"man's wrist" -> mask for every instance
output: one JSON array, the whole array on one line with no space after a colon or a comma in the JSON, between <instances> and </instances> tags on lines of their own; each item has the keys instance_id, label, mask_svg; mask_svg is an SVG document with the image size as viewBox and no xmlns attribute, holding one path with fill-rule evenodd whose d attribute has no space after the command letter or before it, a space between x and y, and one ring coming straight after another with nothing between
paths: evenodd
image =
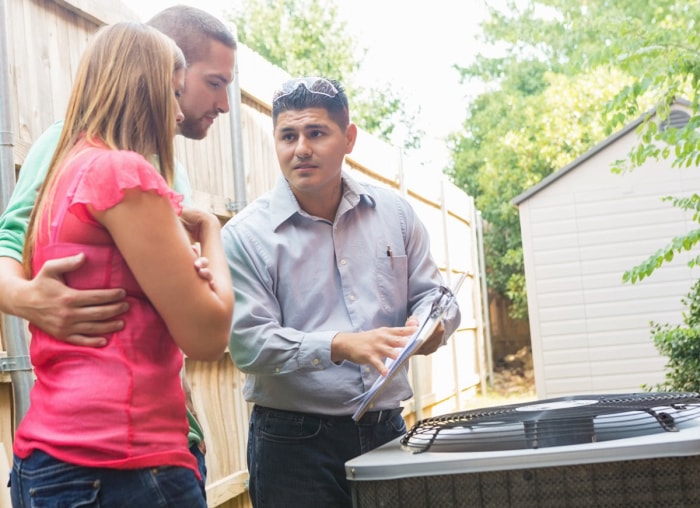
<instances>
[{"instance_id":1,"label":"man's wrist","mask_svg":"<svg viewBox=\"0 0 700 508\"><path fill-rule=\"evenodd\" d=\"M25 275L21 264L13 258L5 257L0 257L0 312L26 318L22 313L22 303L25 301L26 291L30 284Z\"/></svg>"}]
</instances>

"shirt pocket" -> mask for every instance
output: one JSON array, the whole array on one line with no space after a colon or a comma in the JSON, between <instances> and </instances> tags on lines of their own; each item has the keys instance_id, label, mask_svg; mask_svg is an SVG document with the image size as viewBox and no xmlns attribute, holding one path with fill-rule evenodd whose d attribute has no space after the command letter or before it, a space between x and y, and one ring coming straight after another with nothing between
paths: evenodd
<instances>
[{"instance_id":1,"label":"shirt pocket","mask_svg":"<svg viewBox=\"0 0 700 508\"><path fill-rule=\"evenodd\" d=\"M378 296L382 311L390 317L392 326L403 326L405 322L408 297L408 277L407 272L408 258L403 252L397 253L385 247L379 255L375 257L375 267Z\"/></svg>"}]
</instances>

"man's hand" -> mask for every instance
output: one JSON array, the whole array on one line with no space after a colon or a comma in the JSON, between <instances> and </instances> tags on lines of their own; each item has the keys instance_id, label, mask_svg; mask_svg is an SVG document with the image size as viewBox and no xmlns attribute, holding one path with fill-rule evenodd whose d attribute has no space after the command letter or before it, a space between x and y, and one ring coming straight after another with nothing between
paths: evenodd
<instances>
[{"instance_id":1,"label":"man's hand","mask_svg":"<svg viewBox=\"0 0 700 508\"><path fill-rule=\"evenodd\" d=\"M58 339L76 345L99 347L106 345L108 335L123 328L124 321L116 318L128 310L124 289L77 290L64 285L63 274L77 269L84 264L86 259L84 254L77 255L48 261L31 281L27 281L19 263L10 258L0 258L0 271L3 271L2 280L4 286L0 291L12 293L9 313L22 317ZM3 302L7 300L5 292Z\"/></svg>"},{"instance_id":2,"label":"man's hand","mask_svg":"<svg viewBox=\"0 0 700 508\"><path fill-rule=\"evenodd\" d=\"M414 354L425 355L429 355L435 352L442 345L445 331L443 323L440 322L432 333L415 352ZM410 316L407 321L406 325L412 324L418 327L418 319L414 316Z\"/></svg>"},{"instance_id":3,"label":"man's hand","mask_svg":"<svg viewBox=\"0 0 700 508\"><path fill-rule=\"evenodd\" d=\"M365 364L373 366L382 375L386 375L387 369L384 362L386 358L396 359L401 350L406 344L408 339L416 330L416 326L411 325L402 327L382 327L364 332L352 333L339 333L333 338L331 346L331 358L333 362L338 363L347 360L361 365Z\"/></svg>"}]
</instances>

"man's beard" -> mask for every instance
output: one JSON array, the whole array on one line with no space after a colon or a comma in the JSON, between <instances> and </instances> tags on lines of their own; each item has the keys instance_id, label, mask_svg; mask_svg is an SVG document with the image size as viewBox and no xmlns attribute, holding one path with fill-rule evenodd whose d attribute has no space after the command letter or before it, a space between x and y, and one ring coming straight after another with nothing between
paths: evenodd
<instances>
[{"instance_id":1,"label":"man's beard","mask_svg":"<svg viewBox=\"0 0 700 508\"><path fill-rule=\"evenodd\" d=\"M202 122L198 121L188 121L186 118L183 122L178 125L178 133L189 139L199 140L204 138L207 134L208 128L203 126Z\"/></svg>"}]
</instances>

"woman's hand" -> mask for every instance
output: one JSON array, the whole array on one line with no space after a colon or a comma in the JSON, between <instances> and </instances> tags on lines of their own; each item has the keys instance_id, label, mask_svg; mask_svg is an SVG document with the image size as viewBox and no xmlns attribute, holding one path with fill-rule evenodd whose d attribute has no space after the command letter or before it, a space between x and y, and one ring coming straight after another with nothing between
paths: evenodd
<instances>
[{"instance_id":1,"label":"woman's hand","mask_svg":"<svg viewBox=\"0 0 700 508\"><path fill-rule=\"evenodd\" d=\"M182 212L180 216L180 220L188 233L194 242L201 242L207 229L214 227L220 230L220 224L217 217L210 213L200 209L192 207L183 207Z\"/></svg>"},{"instance_id":2,"label":"woman's hand","mask_svg":"<svg viewBox=\"0 0 700 508\"><path fill-rule=\"evenodd\" d=\"M213 275L209 269L209 259L201 254L201 245L199 242L195 242L192 246L192 249L195 255L195 259L194 264L195 269L200 278L208 282L213 291L215 289Z\"/></svg>"}]
</instances>

